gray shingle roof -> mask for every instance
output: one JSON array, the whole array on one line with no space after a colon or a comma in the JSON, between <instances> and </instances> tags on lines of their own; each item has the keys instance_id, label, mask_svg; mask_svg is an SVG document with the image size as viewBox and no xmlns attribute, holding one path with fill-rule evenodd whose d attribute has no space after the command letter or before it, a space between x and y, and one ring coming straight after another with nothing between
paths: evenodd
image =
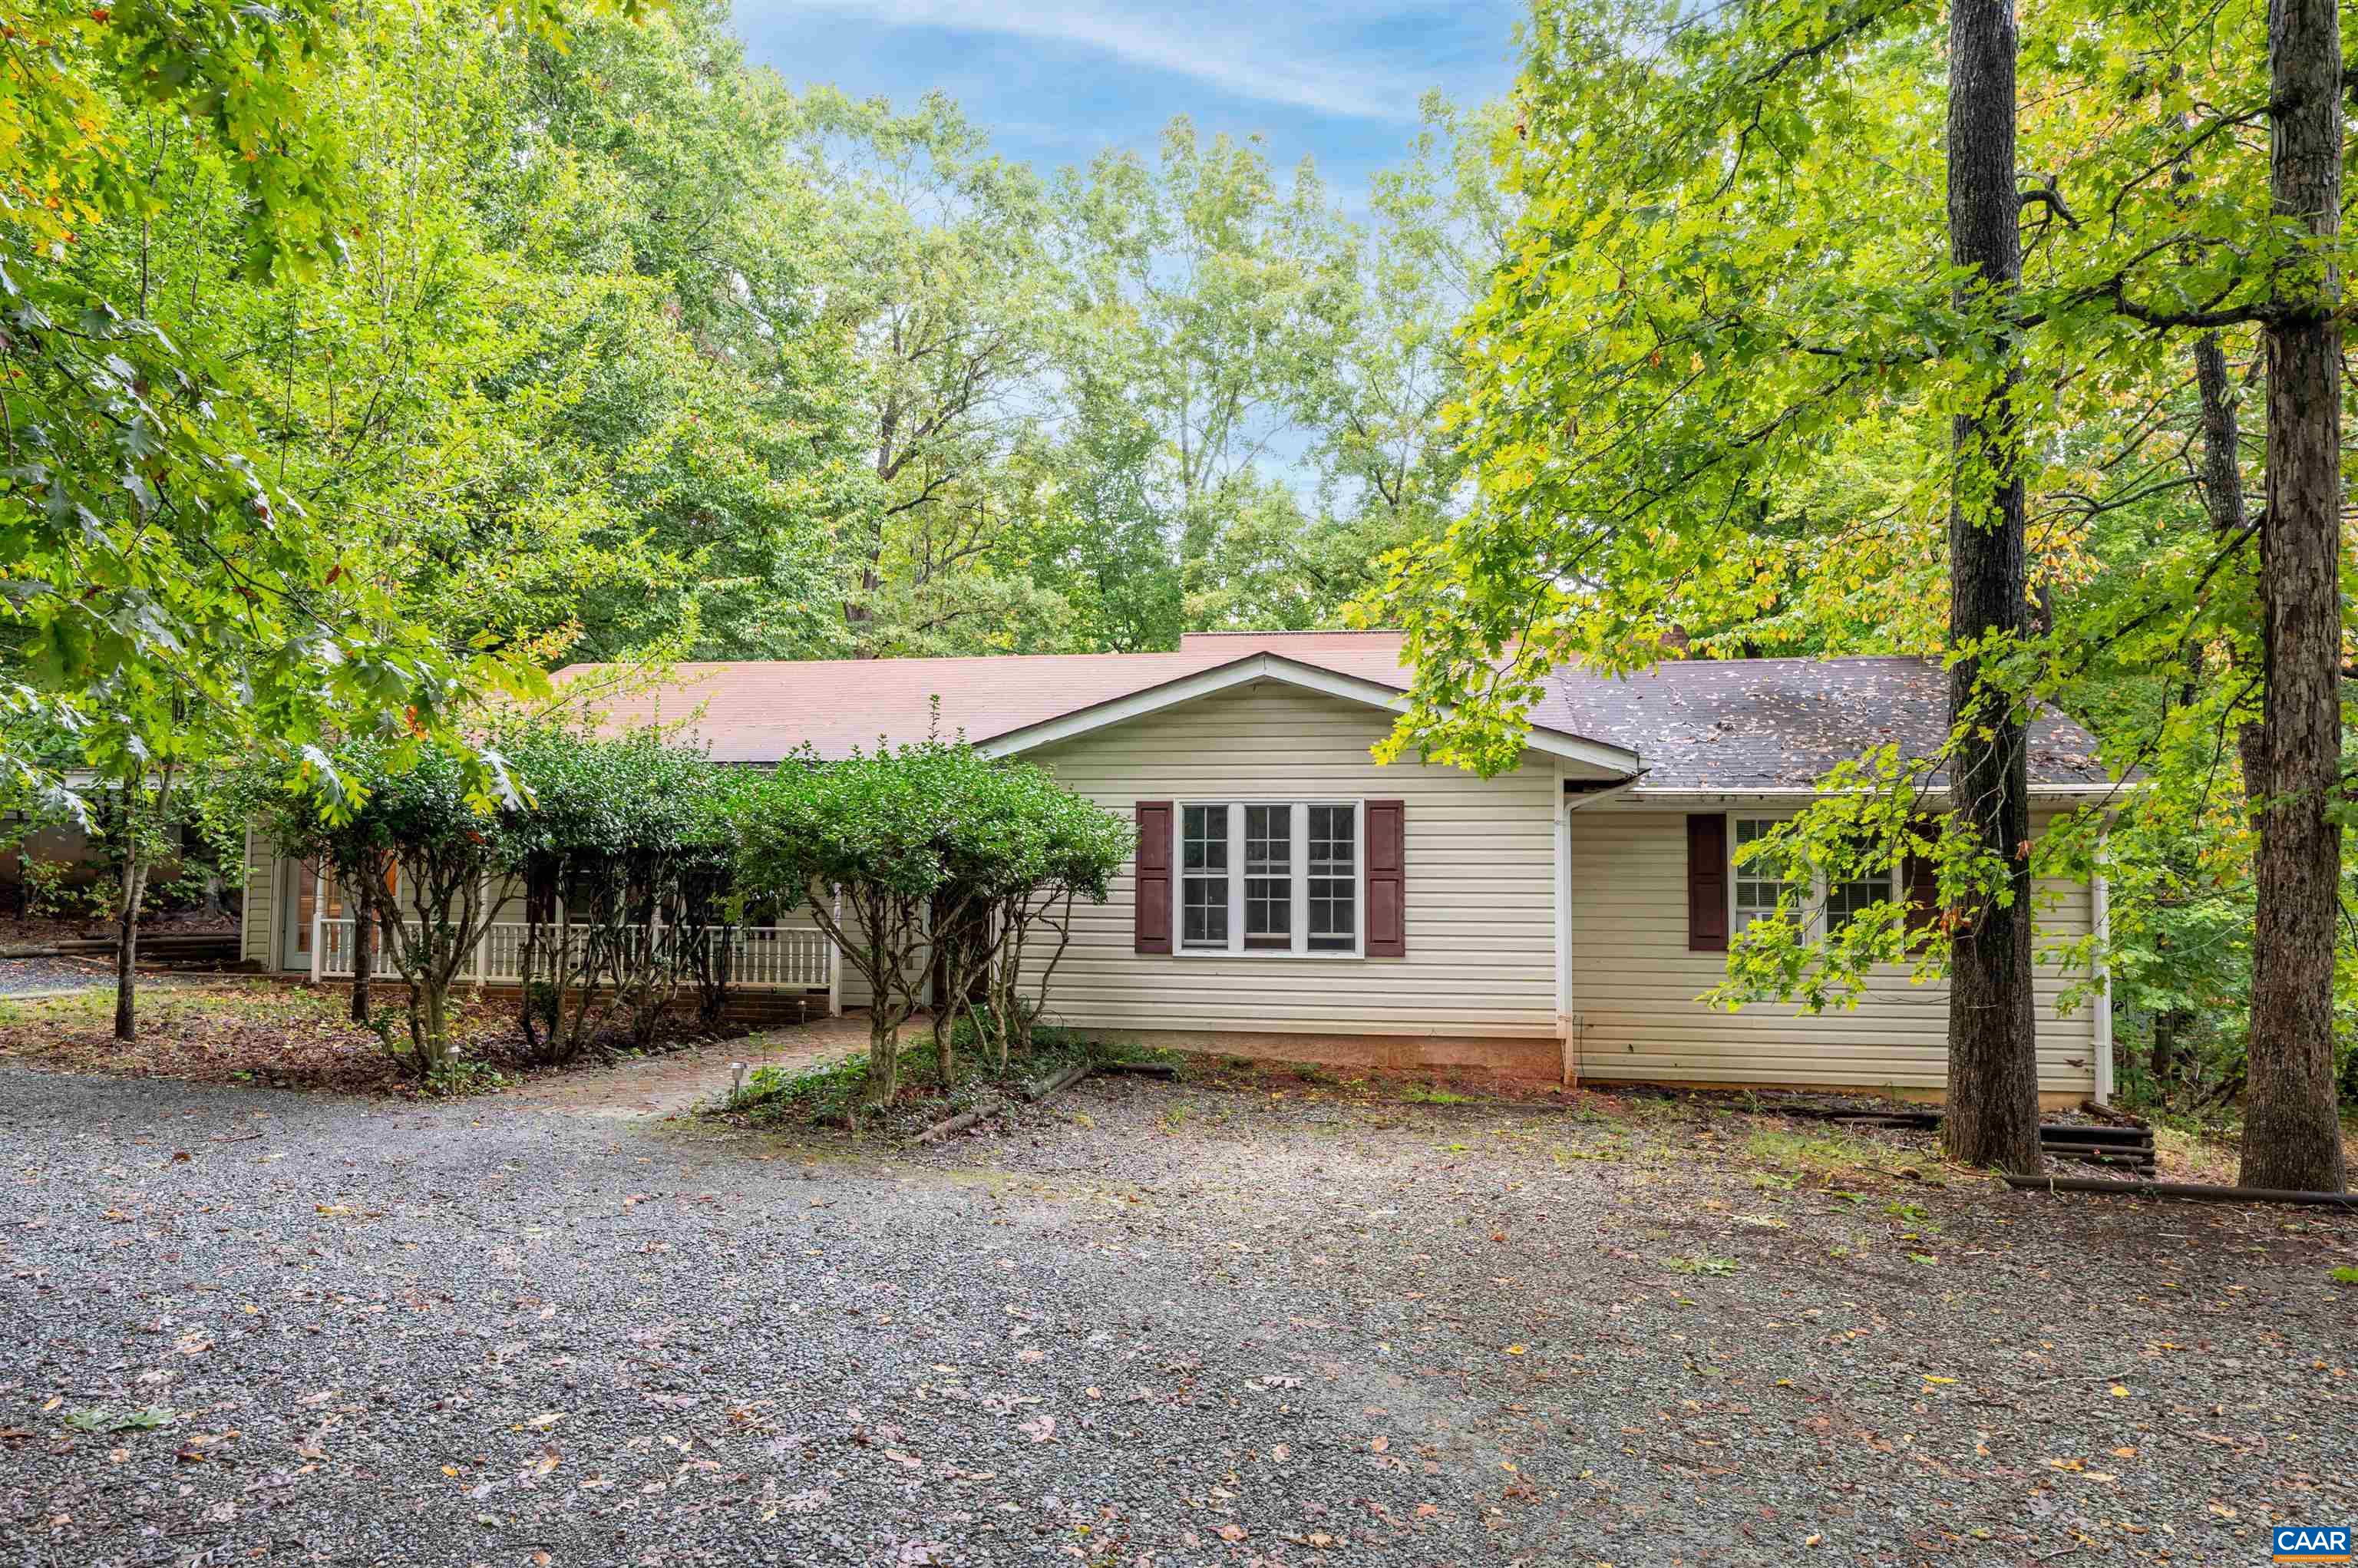
<instances>
[{"instance_id":1,"label":"gray shingle roof","mask_svg":"<svg viewBox=\"0 0 2358 1568\"><path fill-rule=\"evenodd\" d=\"M1625 678L1603 676L1574 666L1552 674L1547 695L1531 709L1531 721L1639 752L1648 789L1742 790L1809 786L1838 762L1855 758L1872 747L1897 741L1907 758L1933 755L1947 734L1947 676L1937 662L1903 656L1824 659L1674 660ZM2032 720L2028 767L2034 787L2102 786L2108 781L2093 738L2069 719L2043 710Z\"/></svg>"}]
</instances>

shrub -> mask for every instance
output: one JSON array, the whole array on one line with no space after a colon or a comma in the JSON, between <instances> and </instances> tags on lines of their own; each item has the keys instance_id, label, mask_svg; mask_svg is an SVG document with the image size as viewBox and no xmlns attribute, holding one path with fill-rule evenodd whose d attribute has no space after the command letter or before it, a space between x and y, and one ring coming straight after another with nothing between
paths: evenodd
<instances>
[{"instance_id":1,"label":"shrub","mask_svg":"<svg viewBox=\"0 0 2358 1568\"><path fill-rule=\"evenodd\" d=\"M871 1105L892 1098L901 1066L897 1031L922 1005L927 976L919 956L937 935L943 979L933 1038L936 1074L946 1084L953 1079L957 1022L977 977L982 979L1002 1062L1044 1008L1052 956L1031 999L1018 993L1030 935L1044 920L1055 926L1061 954L1075 897L1100 902L1132 842L1128 824L1058 787L1036 767L991 762L962 744L931 741L825 761L808 751L783 764L747 797L738 877L741 893L804 904L871 989L871 1043L864 1093Z\"/></svg>"}]
</instances>

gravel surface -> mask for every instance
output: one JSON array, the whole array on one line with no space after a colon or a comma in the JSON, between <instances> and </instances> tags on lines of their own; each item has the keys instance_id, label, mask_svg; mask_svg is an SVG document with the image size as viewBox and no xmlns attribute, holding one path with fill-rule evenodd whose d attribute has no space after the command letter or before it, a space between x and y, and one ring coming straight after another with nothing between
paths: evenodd
<instances>
[{"instance_id":1,"label":"gravel surface","mask_svg":"<svg viewBox=\"0 0 2358 1568\"><path fill-rule=\"evenodd\" d=\"M2358 1224L2338 1216L2057 1198L1855 1177L1855 1198L1761 1172L1742 1122L1475 1107L1399 1107L1118 1079L1085 1083L1044 1126L911 1154L502 1099L432 1107L0 1070L12 1201L0 1215L0 1562L89 1565L167 1563L1442 1564L2139 1562L2265 1562L2269 1522L2345 1522L2358 1513L2357 1291L2328 1277L2358 1259ZM76 1433L74 1412L157 1405L176 1412L156 1430Z\"/></svg>"},{"instance_id":2,"label":"gravel surface","mask_svg":"<svg viewBox=\"0 0 2358 1568\"><path fill-rule=\"evenodd\" d=\"M113 961L70 958L19 958L0 960L0 995L25 993L47 993L113 983ZM145 972L139 977L143 985L151 981Z\"/></svg>"}]
</instances>

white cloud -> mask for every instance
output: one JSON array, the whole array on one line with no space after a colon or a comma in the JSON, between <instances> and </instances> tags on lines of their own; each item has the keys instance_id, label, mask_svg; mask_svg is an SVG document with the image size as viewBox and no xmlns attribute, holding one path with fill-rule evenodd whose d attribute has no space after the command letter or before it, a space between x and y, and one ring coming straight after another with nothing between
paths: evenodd
<instances>
[{"instance_id":1,"label":"white cloud","mask_svg":"<svg viewBox=\"0 0 2358 1568\"><path fill-rule=\"evenodd\" d=\"M1025 3L1022 0L804 0L795 9L848 15L894 27L948 28L1089 48L1135 65L1182 74L1242 97L1364 119L1413 123L1421 90L1434 83L1368 60L1337 54L1336 33L1381 15L1381 8L1349 4L1305 5L1281 0L1262 5L1263 16L1207 16L1204 11L1176 5L1147 11L1082 3Z\"/></svg>"}]
</instances>

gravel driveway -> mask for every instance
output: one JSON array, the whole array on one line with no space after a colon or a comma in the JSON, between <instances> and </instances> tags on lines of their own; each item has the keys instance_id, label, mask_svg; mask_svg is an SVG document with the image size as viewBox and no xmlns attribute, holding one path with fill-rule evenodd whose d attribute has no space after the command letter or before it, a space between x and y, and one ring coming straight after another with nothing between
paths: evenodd
<instances>
[{"instance_id":1,"label":"gravel driveway","mask_svg":"<svg viewBox=\"0 0 2358 1568\"><path fill-rule=\"evenodd\" d=\"M0 996L28 993L45 994L114 983L114 960L76 957L42 957L33 958L0 959ZM150 977L143 973L140 977L141 984L150 983Z\"/></svg>"},{"instance_id":2,"label":"gravel driveway","mask_svg":"<svg viewBox=\"0 0 2358 1568\"><path fill-rule=\"evenodd\" d=\"M890 1157L651 1116L631 1120L504 1100L420 1107L0 1071L13 1193L0 1223L0 1562L43 1563L1474 1564L2266 1562L2267 1524L2358 1517L2358 1292L2328 1277L2358 1258L2358 1225L2317 1214L2075 1202L1890 1182L1854 1199L1753 1173L1737 1128L1699 1147L1697 1129L1468 1107L1357 1106L1117 1079L1084 1084L1040 1130ZM178 1412L155 1431L72 1432L74 1411L156 1405Z\"/></svg>"}]
</instances>

